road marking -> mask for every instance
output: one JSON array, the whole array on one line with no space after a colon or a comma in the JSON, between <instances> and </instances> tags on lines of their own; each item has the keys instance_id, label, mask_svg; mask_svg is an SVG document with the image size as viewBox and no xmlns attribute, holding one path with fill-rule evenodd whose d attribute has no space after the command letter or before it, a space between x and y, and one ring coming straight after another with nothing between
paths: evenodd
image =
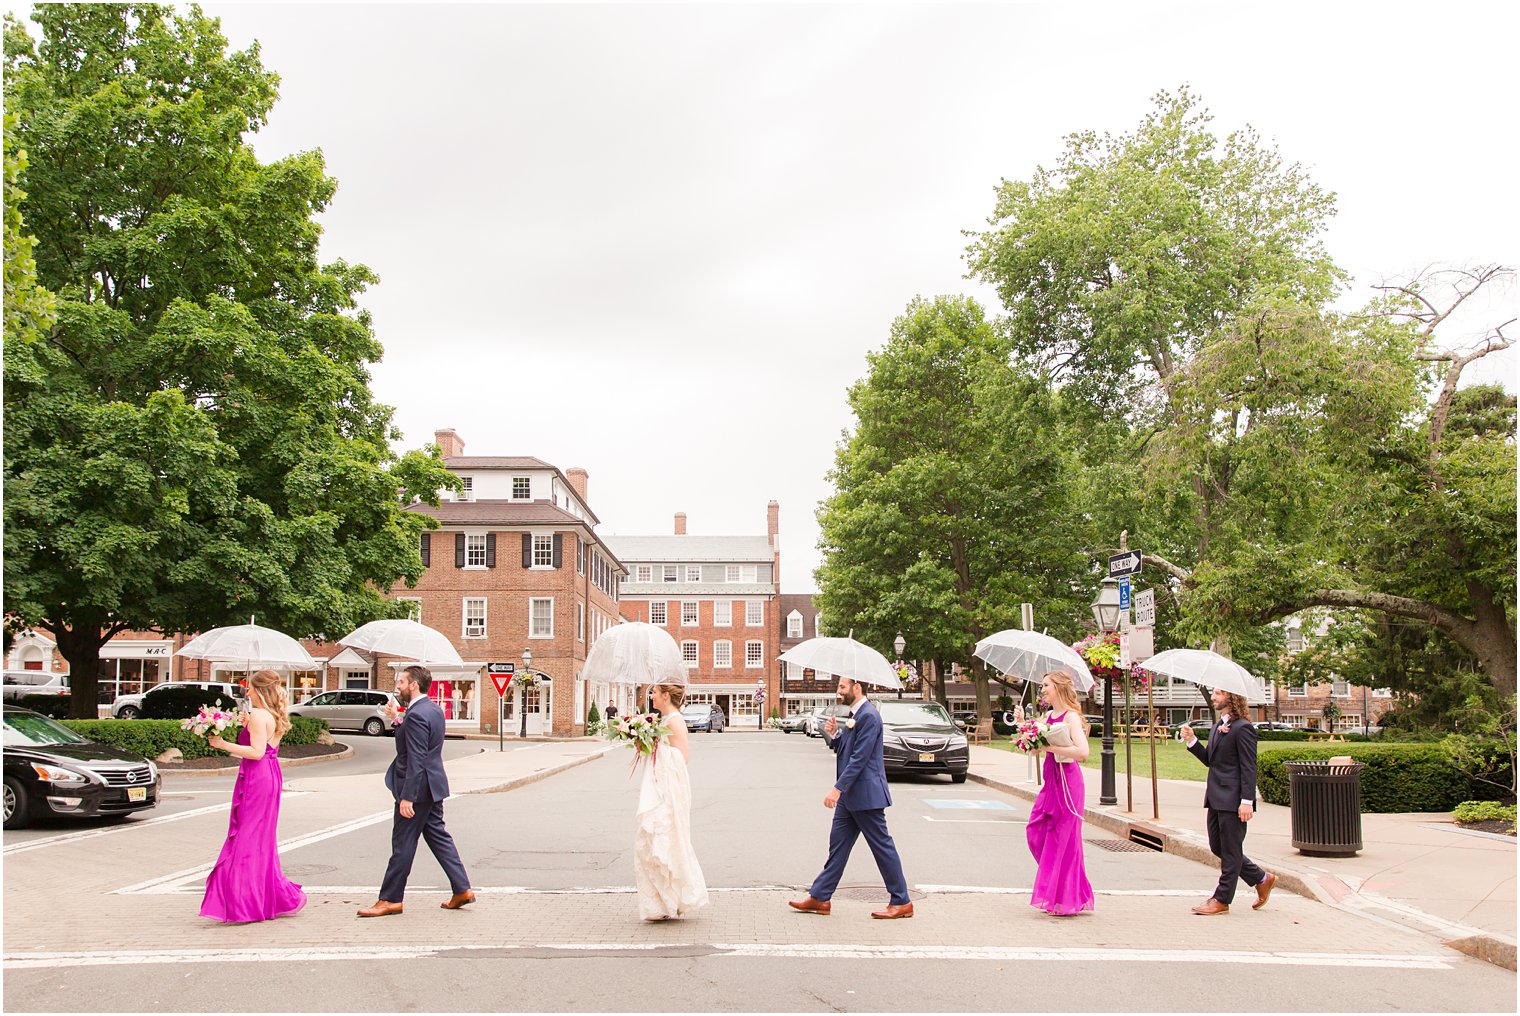
<instances>
[{"instance_id":1,"label":"road marking","mask_svg":"<svg viewBox=\"0 0 1520 1016\"><path fill-rule=\"evenodd\" d=\"M170 814L162 815L103 828L82 830L29 840L5 846L2 853L6 856L11 856L48 846L128 832L132 830L230 810L231 803L227 802ZM283 791L282 796L289 797L306 795L307 791Z\"/></svg>"},{"instance_id":2,"label":"road marking","mask_svg":"<svg viewBox=\"0 0 1520 1016\"><path fill-rule=\"evenodd\" d=\"M703 950L710 956L741 958L938 960L1109 962L1377 968L1448 970L1452 967L1443 957L1427 954L1386 954L1242 950L1021 947L750 943L574 943L517 945L421 945L417 944L239 949L203 949L78 952L16 952L4 954L3 967L8 971L90 966L258 962L282 964L329 961L387 961L434 958L501 960L518 951L612 952L645 953L660 950L681 950L683 962L690 961L689 950Z\"/></svg>"},{"instance_id":3,"label":"road marking","mask_svg":"<svg viewBox=\"0 0 1520 1016\"><path fill-rule=\"evenodd\" d=\"M471 888L477 895L562 896L587 895L631 895L637 892L636 886L616 886L544 888L521 886L475 886ZM359 886L317 886L301 884L302 891L308 895L360 896L373 894L377 888L375 884ZM798 887L787 885L768 885L737 887L708 887L709 893L798 892ZM204 891L204 885L186 884L152 890L156 894L198 894ZM407 884L406 890L411 893L452 891L447 886Z\"/></svg>"},{"instance_id":4,"label":"road marking","mask_svg":"<svg viewBox=\"0 0 1520 1016\"><path fill-rule=\"evenodd\" d=\"M931 816L921 816L927 821L937 823L987 824L1027 824L1028 819L1016 818L981 819L969 818L938 818Z\"/></svg>"},{"instance_id":5,"label":"road marking","mask_svg":"<svg viewBox=\"0 0 1520 1016\"><path fill-rule=\"evenodd\" d=\"M924 799L923 803L933 808L940 809L966 809L1008 811L1015 810L1013 806L1001 801L985 799L950 799L946 800Z\"/></svg>"},{"instance_id":6,"label":"road marking","mask_svg":"<svg viewBox=\"0 0 1520 1016\"><path fill-rule=\"evenodd\" d=\"M1033 891L1029 887L994 887L927 884L915 884L914 888L925 893L1028 895ZM1201 890L1191 889L1095 889L1095 895L1114 896L1196 897Z\"/></svg>"}]
</instances>

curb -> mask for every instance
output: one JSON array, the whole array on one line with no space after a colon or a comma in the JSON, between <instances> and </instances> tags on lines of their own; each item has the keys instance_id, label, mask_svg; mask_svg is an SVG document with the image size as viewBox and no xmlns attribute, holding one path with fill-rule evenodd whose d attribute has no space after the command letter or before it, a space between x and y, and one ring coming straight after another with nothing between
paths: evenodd
<instances>
[{"instance_id":1,"label":"curb","mask_svg":"<svg viewBox=\"0 0 1520 1016\"><path fill-rule=\"evenodd\" d=\"M1216 868L1219 862L1202 838L1150 821L1130 818L1084 806L1083 821L1119 835L1127 840L1136 839L1161 844L1161 851ZM1510 970L1516 971L1516 941L1496 933L1485 933L1457 939L1437 938L1443 945L1470 956ZM1326 905L1336 906L1340 901L1327 890L1321 887L1313 876L1286 867L1279 858L1270 870L1278 877L1277 887ZM1035 791L971 771L967 777L972 781L1032 802L1036 797ZM1131 837L1132 832L1140 833L1140 837Z\"/></svg>"},{"instance_id":2,"label":"curb","mask_svg":"<svg viewBox=\"0 0 1520 1016\"><path fill-rule=\"evenodd\" d=\"M344 744L344 751L321 756L296 759L281 759L280 763L282 772L287 769L300 767L345 759L353 755L353 748ZM167 770L160 767L160 776L185 776L189 777L222 776L235 774L240 766L232 765L215 769Z\"/></svg>"},{"instance_id":3,"label":"curb","mask_svg":"<svg viewBox=\"0 0 1520 1016\"><path fill-rule=\"evenodd\" d=\"M618 744L611 744L599 751L519 777L487 787L465 791L458 796L507 792L539 781L600 758L622 746Z\"/></svg>"}]
</instances>

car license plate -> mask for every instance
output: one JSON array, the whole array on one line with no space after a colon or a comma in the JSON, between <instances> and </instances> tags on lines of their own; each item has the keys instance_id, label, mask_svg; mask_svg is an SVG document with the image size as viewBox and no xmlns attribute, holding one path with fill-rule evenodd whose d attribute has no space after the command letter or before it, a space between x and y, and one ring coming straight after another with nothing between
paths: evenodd
<instances>
[{"instance_id":1,"label":"car license plate","mask_svg":"<svg viewBox=\"0 0 1520 1016\"><path fill-rule=\"evenodd\" d=\"M127 797L128 801L146 801L147 787L133 787L127 789Z\"/></svg>"},{"instance_id":2,"label":"car license plate","mask_svg":"<svg viewBox=\"0 0 1520 1016\"><path fill-rule=\"evenodd\" d=\"M935 754L931 752L922 752L918 757L920 762L931 762L935 761Z\"/></svg>"}]
</instances>

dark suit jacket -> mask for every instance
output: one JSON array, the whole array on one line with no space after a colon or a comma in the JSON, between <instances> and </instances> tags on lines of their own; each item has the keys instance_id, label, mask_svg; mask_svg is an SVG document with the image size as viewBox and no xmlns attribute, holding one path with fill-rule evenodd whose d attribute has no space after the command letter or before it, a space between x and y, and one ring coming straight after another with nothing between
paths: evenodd
<instances>
[{"instance_id":1,"label":"dark suit jacket","mask_svg":"<svg viewBox=\"0 0 1520 1016\"><path fill-rule=\"evenodd\" d=\"M1256 803L1258 770L1257 759L1257 735L1253 724L1241 718L1231 718L1228 732L1222 732L1221 725L1216 722L1205 745L1201 738L1188 745L1188 750L1209 768L1205 799L1206 808L1236 813L1243 800Z\"/></svg>"},{"instance_id":2,"label":"dark suit jacket","mask_svg":"<svg viewBox=\"0 0 1520 1016\"><path fill-rule=\"evenodd\" d=\"M425 695L408 707L395 735L396 757L386 772L385 783L397 800L417 801L423 800L444 801L449 795L449 786L441 757L445 728L445 718L439 706Z\"/></svg>"},{"instance_id":3,"label":"dark suit jacket","mask_svg":"<svg viewBox=\"0 0 1520 1016\"><path fill-rule=\"evenodd\" d=\"M853 728L847 727L843 718L836 718L842 728L831 744L836 753L836 789L841 791L840 805L851 811L884 809L892 804L885 773L883 750L883 730L880 715L875 706L867 699L855 711Z\"/></svg>"}]
</instances>

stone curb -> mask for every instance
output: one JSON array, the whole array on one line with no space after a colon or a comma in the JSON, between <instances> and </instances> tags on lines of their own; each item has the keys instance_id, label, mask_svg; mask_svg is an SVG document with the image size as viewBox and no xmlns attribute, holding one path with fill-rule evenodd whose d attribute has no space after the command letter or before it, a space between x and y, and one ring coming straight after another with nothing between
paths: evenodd
<instances>
[{"instance_id":1,"label":"stone curb","mask_svg":"<svg viewBox=\"0 0 1520 1016\"><path fill-rule=\"evenodd\" d=\"M1160 842L1162 851L1215 868L1219 863L1202 838L1152 821L1130 818L1090 807L1084 807L1083 821L1116 834L1128 841L1132 830L1138 832L1146 839ZM1484 933L1459 939L1438 939L1444 945L1478 959L1516 971L1516 941L1497 933ZM1327 905L1336 905L1339 901L1310 874L1294 869L1275 858L1271 870L1278 878L1277 887ZM1035 791L972 771L967 774L970 780L1032 802L1036 797Z\"/></svg>"},{"instance_id":2,"label":"stone curb","mask_svg":"<svg viewBox=\"0 0 1520 1016\"><path fill-rule=\"evenodd\" d=\"M618 744L610 744L601 750L519 777L486 787L462 791L452 796L457 796L506 792L531 784L602 757L622 746Z\"/></svg>"},{"instance_id":3,"label":"stone curb","mask_svg":"<svg viewBox=\"0 0 1520 1016\"><path fill-rule=\"evenodd\" d=\"M345 745L342 752L313 757L294 759L281 759L280 763L282 772L287 769L340 760L350 757L354 754L352 747ZM160 776L181 776L194 777L231 775L238 771L238 765L225 766L215 769L171 770L164 769L160 763Z\"/></svg>"}]
</instances>

